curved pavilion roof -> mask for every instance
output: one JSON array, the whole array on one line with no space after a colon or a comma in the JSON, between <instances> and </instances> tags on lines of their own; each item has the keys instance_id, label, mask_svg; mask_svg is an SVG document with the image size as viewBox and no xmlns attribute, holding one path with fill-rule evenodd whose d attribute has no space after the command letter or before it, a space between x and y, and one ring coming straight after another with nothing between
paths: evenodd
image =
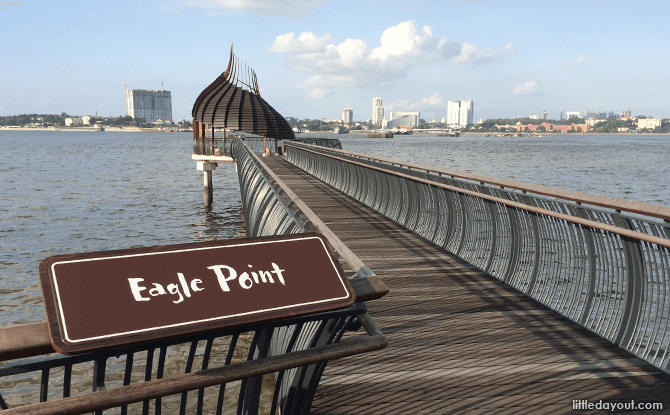
<instances>
[{"instance_id":1,"label":"curved pavilion roof","mask_svg":"<svg viewBox=\"0 0 670 415\"><path fill-rule=\"evenodd\" d=\"M203 123L232 130L241 131L279 139L294 139L295 135L288 123L281 115L260 96L256 76L252 69L240 62L238 58L234 55L231 46L230 59L227 69L211 84L201 92L194 104L192 111L193 119Z\"/></svg>"}]
</instances>

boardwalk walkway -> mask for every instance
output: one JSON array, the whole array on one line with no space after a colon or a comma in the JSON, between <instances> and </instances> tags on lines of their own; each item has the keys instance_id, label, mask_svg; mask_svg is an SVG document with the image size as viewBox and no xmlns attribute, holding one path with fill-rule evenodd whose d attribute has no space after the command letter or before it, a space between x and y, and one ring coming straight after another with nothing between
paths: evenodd
<instances>
[{"instance_id":1,"label":"boardwalk walkway","mask_svg":"<svg viewBox=\"0 0 670 415\"><path fill-rule=\"evenodd\" d=\"M573 400L636 403L663 402L665 411L617 411L613 413L670 413L670 376L575 324L485 273L469 265L280 159L267 157L263 160L389 287L390 293L382 299L369 303L370 314L389 339L389 346L381 351L330 362L321 381L312 408L312 414L384 414L499 413L508 414L601 413L612 411L572 411Z\"/></svg>"}]
</instances>

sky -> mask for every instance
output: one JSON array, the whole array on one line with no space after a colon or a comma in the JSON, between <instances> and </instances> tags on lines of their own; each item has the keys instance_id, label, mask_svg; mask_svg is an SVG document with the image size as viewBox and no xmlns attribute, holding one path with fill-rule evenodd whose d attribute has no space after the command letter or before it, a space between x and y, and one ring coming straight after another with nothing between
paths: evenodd
<instances>
[{"instance_id":1,"label":"sky","mask_svg":"<svg viewBox=\"0 0 670 415\"><path fill-rule=\"evenodd\" d=\"M474 100L474 119L509 118L547 111L549 119L558 119L560 111L630 111L634 114L670 119L670 1L563 0L559 1L426 0L258 0L30 1L0 3L0 116L36 113L82 115L125 116L124 81L129 89L161 89L161 85L172 93L174 120L191 119L191 109L198 94L227 68L231 43L238 58L255 70L262 97L285 117L340 119L344 108L352 107L355 121L372 118L372 98L381 97L388 118L390 111L419 111L425 120L446 118L448 100Z\"/></svg>"}]
</instances>

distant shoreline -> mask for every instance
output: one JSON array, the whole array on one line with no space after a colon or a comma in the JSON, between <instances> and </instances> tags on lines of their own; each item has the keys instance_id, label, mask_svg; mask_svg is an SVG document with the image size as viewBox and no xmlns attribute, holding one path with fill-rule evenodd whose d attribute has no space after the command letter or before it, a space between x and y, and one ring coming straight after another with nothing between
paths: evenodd
<instances>
[{"instance_id":1,"label":"distant shoreline","mask_svg":"<svg viewBox=\"0 0 670 415\"><path fill-rule=\"evenodd\" d=\"M156 129L141 129L137 127L124 128L120 127L103 127L104 131L99 130L92 128L70 128L66 127L60 128L50 128L28 127L0 127L0 131L63 131L70 132L74 131L81 132L172 132L170 131L163 131ZM176 131L179 132L191 132L189 131Z\"/></svg>"},{"instance_id":2,"label":"distant shoreline","mask_svg":"<svg viewBox=\"0 0 670 415\"><path fill-rule=\"evenodd\" d=\"M137 127L103 127L104 131L96 130L92 128L70 128L66 127L60 128L19 127L13 127L1 126L0 131L62 131L69 132L73 131L82 132L190 132L192 131L163 131L156 129L141 129ZM536 133L544 136L559 135L572 135L577 136L582 135L586 136L591 135L628 135L632 136L639 135L670 135L670 133L642 132L638 133L619 132L611 133L590 132L586 133L541 132L543 133ZM489 134L493 137L503 133L498 132L494 133L488 132L471 132L461 132L461 135L480 135ZM360 134L369 132L364 130L354 130L349 134ZM330 132L312 132L304 134L327 134ZM425 135L435 135L432 133L425 133ZM526 132L522 132L521 134L529 134ZM518 134L520 133L508 133L511 134Z\"/></svg>"}]
</instances>

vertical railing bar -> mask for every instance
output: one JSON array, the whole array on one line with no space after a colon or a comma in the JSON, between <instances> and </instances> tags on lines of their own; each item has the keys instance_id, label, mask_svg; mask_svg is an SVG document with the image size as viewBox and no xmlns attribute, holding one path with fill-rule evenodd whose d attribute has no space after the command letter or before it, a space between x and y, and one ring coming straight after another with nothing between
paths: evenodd
<instances>
[{"instance_id":1,"label":"vertical railing bar","mask_svg":"<svg viewBox=\"0 0 670 415\"><path fill-rule=\"evenodd\" d=\"M132 352L128 352L126 356L126 360L124 374L123 386L127 386L130 385L133 365L134 355ZM122 405L121 410L121 415L127 415L127 405Z\"/></svg>"},{"instance_id":2,"label":"vertical railing bar","mask_svg":"<svg viewBox=\"0 0 670 415\"><path fill-rule=\"evenodd\" d=\"M156 379L162 379L164 374L164 370L167 352L167 346L161 346L159 349L159 355L156 374ZM156 415L160 415L162 411L162 399L163 398L159 397L155 399L155 411L154 411Z\"/></svg>"},{"instance_id":3,"label":"vertical railing bar","mask_svg":"<svg viewBox=\"0 0 670 415\"><path fill-rule=\"evenodd\" d=\"M192 341L190 347L184 372L186 374L191 372L196 351L197 351L198 341ZM188 392L184 392L181 394L180 407L180 415L185 415L187 400Z\"/></svg>"},{"instance_id":4,"label":"vertical railing bar","mask_svg":"<svg viewBox=\"0 0 670 415\"><path fill-rule=\"evenodd\" d=\"M105 389L105 381L106 363L107 357L103 357L101 358L96 358L94 361L92 393L100 389ZM97 415L102 415L103 411L99 410L94 412Z\"/></svg>"},{"instance_id":5,"label":"vertical railing bar","mask_svg":"<svg viewBox=\"0 0 670 415\"><path fill-rule=\"evenodd\" d=\"M313 375L306 388L304 397L305 401L302 404L302 409L301 414L308 414L310 411L312 401L322 374L327 364L327 361L314 364L314 368ZM338 341L344 333L344 330L350 325L353 320L354 316L337 319L336 324L325 343L325 345L331 344L335 341Z\"/></svg>"},{"instance_id":6,"label":"vertical railing bar","mask_svg":"<svg viewBox=\"0 0 670 415\"><path fill-rule=\"evenodd\" d=\"M229 347L224 366L230 365L235 351L239 335L240 334L235 333L231 338ZM223 410L223 404L225 393L226 383L224 383L219 386L219 391L217 401L217 405L216 414L221 415Z\"/></svg>"},{"instance_id":7,"label":"vertical railing bar","mask_svg":"<svg viewBox=\"0 0 670 415\"><path fill-rule=\"evenodd\" d=\"M271 406L271 415L275 415L276 413L278 402L278 398L282 388L283 380L286 370L283 370L279 372L275 381L275 390L273 394L273 398ZM304 323L301 322L295 326L286 348L285 353L290 353L293 349L298 338L303 329Z\"/></svg>"},{"instance_id":8,"label":"vertical railing bar","mask_svg":"<svg viewBox=\"0 0 670 415\"><path fill-rule=\"evenodd\" d=\"M146 364L145 367L145 382L151 381L152 375L152 370L155 348L152 347L147 350ZM148 415L149 411L149 405L151 401L147 400L143 402L143 407L142 411L143 415Z\"/></svg>"},{"instance_id":9,"label":"vertical railing bar","mask_svg":"<svg viewBox=\"0 0 670 415\"><path fill-rule=\"evenodd\" d=\"M250 345L247 357L247 361L252 361L260 335L262 330L259 329L254 332L254 336ZM241 383L239 396L238 400L237 413L241 414L243 409L247 379L243 379Z\"/></svg>"},{"instance_id":10,"label":"vertical railing bar","mask_svg":"<svg viewBox=\"0 0 670 415\"><path fill-rule=\"evenodd\" d=\"M326 326L328 320L320 320L319 323L317 330L316 330L308 347L310 349L314 348L322 334ZM293 395L289 395L285 404L285 408L290 408L287 413L292 413L296 412L292 409L298 404L296 401L297 390ZM297 371L299 374L297 383L294 376L294 385L302 385L307 372L309 366L301 366Z\"/></svg>"},{"instance_id":11,"label":"vertical railing bar","mask_svg":"<svg viewBox=\"0 0 670 415\"><path fill-rule=\"evenodd\" d=\"M67 362L64 366L63 385L63 393L62 398L66 398L70 397L71 393L71 386L72 368L72 364Z\"/></svg>"},{"instance_id":12,"label":"vertical railing bar","mask_svg":"<svg viewBox=\"0 0 670 415\"><path fill-rule=\"evenodd\" d=\"M203 370L207 370L209 363L209 359L211 354L213 343L214 337L209 337L206 341L205 352L204 350L203 360L201 368ZM197 414L202 414L204 402L204 395L205 389L203 388L198 390Z\"/></svg>"},{"instance_id":13,"label":"vertical railing bar","mask_svg":"<svg viewBox=\"0 0 670 415\"><path fill-rule=\"evenodd\" d=\"M46 402L48 397L48 392L49 372L50 368L48 367L43 369L42 369L40 385L40 402Z\"/></svg>"}]
</instances>

